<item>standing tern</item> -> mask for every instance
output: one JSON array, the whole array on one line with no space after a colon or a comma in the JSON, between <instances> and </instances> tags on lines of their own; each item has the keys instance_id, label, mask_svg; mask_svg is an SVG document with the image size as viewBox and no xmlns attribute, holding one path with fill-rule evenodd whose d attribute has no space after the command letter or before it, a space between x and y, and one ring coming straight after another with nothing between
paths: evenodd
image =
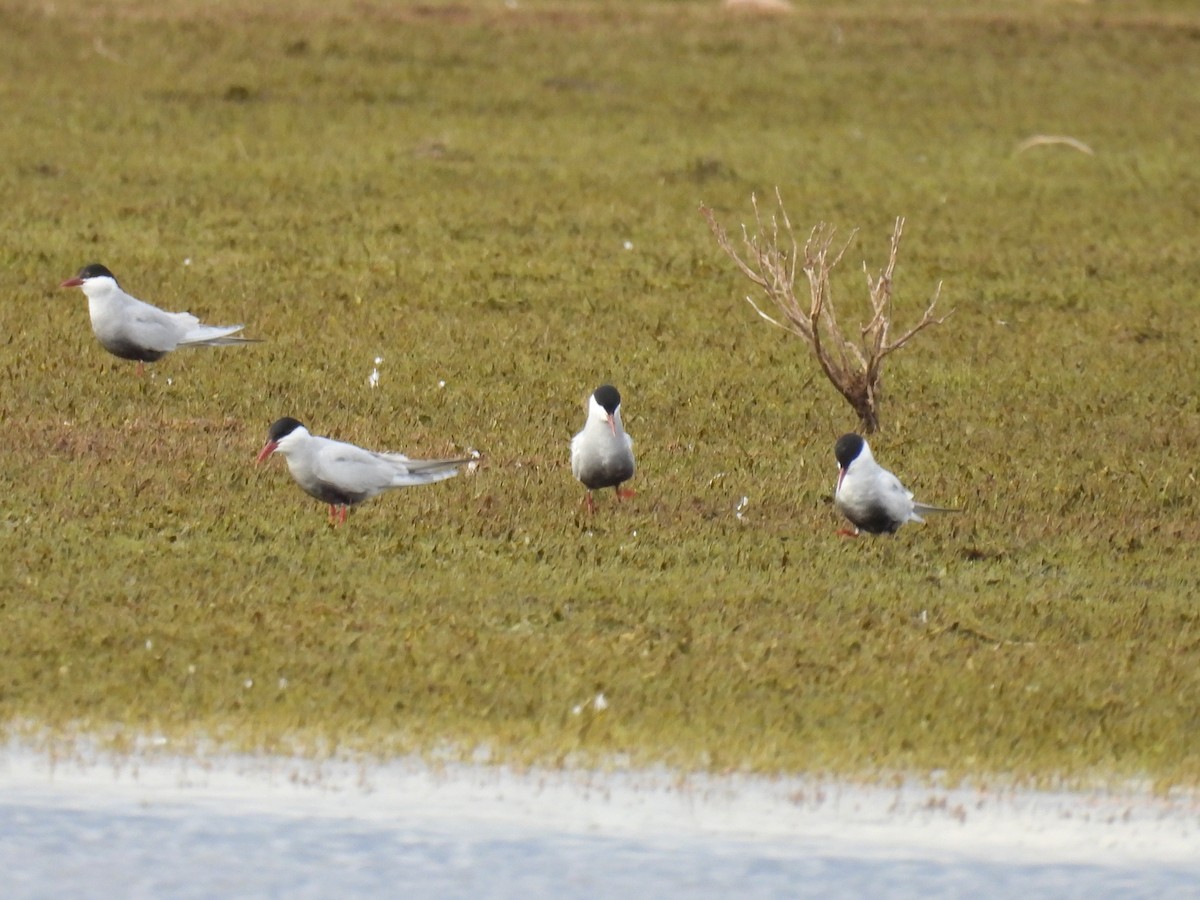
<instances>
[{"instance_id":1,"label":"standing tern","mask_svg":"<svg viewBox=\"0 0 1200 900\"><path fill-rule=\"evenodd\" d=\"M865 439L858 434L848 433L837 439L834 450L840 468L835 493L835 506L855 527L853 532L843 531L846 535L857 536L861 530L873 534L894 533L906 522L925 522L921 515L932 512L952 512L956 510L915 502L911 491L907 490L893 473L881 467L875 460Z\"/></svg>"},{"instance_id":2,"label":"standing tern","mask_svg":"<svg viewBox=\"0 0 1200 900\"><path fill-rule=\"evenodd\" d=\"M286 458L290 473L302 490L330 507L330 521L336 525L346 521L349 507L393 488L438 482L456 475L458 466L471 462L472 458L414 460L397 453L375 452L348 443L312 435L300 421L284 416L270 425L267 441L256 459L260 464L277 451Z\"/></svg>"},{"instance_id":3,"label":"standing tern","mask_svg":"<svg viewBox=\"0 0 1200 900\"><path fill-rule=\"evenodd\" d=\"M589 398L587 405L587 419L582 430L573 437L571 443L571 462L573 475L587 488L586 503L589 513L594 513L593 490L613 486L618 499L636 495L632 490L622 489L621 485L632 477L635 471L635 462L632 449L633 439L624 431L620 411L621 399L617 388L606 384L597 388Z\"/></svg>"},{"instance_id":4,"label":"standing tern","mask_svg":"<svg viewBox=\"0 0 1200 900\"><path fill-rule=\"evenodd\" d=\"M80 287L88 298L90 318L95 336L104 348L119 358L138 361L138 375L144 372L144 363L157 361L167 353L183 346L216 346L249 343L256 341L235 335L244 325L216 326L202 324L197 317L186 312L174 313L165 311L135 298L123 291L112 272L102 265L94 263L83 267L75 277L62 282L60 288Z\"/></svg>"}]
</instances>

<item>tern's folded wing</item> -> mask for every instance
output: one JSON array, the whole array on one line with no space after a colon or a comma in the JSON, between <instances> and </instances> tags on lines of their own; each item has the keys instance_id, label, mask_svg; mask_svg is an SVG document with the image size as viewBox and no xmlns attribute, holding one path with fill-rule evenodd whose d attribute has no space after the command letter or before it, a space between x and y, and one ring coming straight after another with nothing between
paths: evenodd
<instances>
[{"instance_id":1,"label":"tern's folded wing","mask_svg":"<svg viewBox=\"0 0 1200 900\"><path fill-rule=\"evenodd\" d=\"M186 313L169 313L147 304L137 301L137 305L132 307L124 318L126 337L142 348L159 352L168 352L175 349L183 336L198 320Z\"/></svg>"},{"instance_id":2,"label":"tern's folded wing","mask_svg":"<svg viewBox=\"0 0 1200 900\"><path fill-rule=\"evenodd\" d=\"M392 485L393 469L387 462L368 450L344 442L325 440L317 450L314 461L314 474L323 482L348 494L368 496L373 495Z\"/></svg>"}]
</instances>

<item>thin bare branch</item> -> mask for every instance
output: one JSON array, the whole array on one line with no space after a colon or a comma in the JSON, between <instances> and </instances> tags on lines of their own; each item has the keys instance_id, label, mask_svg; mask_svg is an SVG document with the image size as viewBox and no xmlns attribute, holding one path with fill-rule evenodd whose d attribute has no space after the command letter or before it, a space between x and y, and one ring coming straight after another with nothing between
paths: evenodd
<instances>
[{"instance_id":1,"label":"thin bare branch","mask_svg":"<svg viewBox=\"0 0 1200 900\"><path fill-rule=\"evenodd\" d=\"M864 431L870 433L878 427L878 401L881 388L883 360L922 331L945 321L954 311L940 317L933 315L942 289L939 283L920 320L897 339L891 339L894 278L905 219L897 218L891 238L888 262L876 278L864 267L872 313L855 341L846 338L839 324L834 303L831 274L856 238L857 230L833 253L836 229L823 223L814 226L801 249L783 203L780 190L775 190L779 210L766 221L755 196L751 197L756 231L742 226L742 251L735 248L709 208L702 206L701 211L721 248L775 306L776 316L770 314L749 295L745 299L762 319L805 340L826 377L858 413ZM810 289L807 304L802 305L795 293L796 278L802 271Z\"/></svg>"}]
</instances>

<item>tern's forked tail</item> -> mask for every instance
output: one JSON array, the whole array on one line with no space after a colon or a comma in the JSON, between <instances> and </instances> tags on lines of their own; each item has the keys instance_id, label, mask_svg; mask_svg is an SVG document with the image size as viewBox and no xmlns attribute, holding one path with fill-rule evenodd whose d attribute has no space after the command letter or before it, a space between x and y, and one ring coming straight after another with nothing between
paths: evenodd
<instances>
[{"instance_id":1,"label":"tern's forked tail","mask_svg":"<svg viewBox=\"0 0 1200 900\"><path fill-rule=\"evenodd\" d=\"M396 466L396 475L393 482L396 486L433 483L453 477L459 473L460 467L474 461L473 457L446 459L435 459L429 460L411 459L399 453L378 453L377 456L387 460Z\"/></svg>"},{"instance_id":2,"label":"tern's forked tail","mask_svg":"<svg viewBox=\"0 0 1200 900\"><path fill-rule=\"evenodd\" d=\"M957 513L962 512L962 508L950 508L930 505L922 503L914 502L913 506L914 512L921 515L929 513Z\"/></svg>"},{"instance_id":3,"label":"tern's forked tail","mask_svg":"<svg viewBox=\"0 0 1200 900\"><path fill-rule=\"evenodd\" d=\"M187 332L179 342L179 346L223 346L261 342L257 339L247 338L236 334L245 327L244 325L220 326L198 325Z\"/></svg>"}]
</instances>

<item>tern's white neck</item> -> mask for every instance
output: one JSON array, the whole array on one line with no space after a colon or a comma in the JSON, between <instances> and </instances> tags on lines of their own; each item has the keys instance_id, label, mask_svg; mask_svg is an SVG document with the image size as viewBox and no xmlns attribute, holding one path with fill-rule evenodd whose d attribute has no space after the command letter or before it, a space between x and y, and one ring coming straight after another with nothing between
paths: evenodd
<instances>
[{"instance_id":1,"label":"tern's white neck","mask_svg":"<svg viewBox=\"0 0 1200 900\"><path fill-rule=\"evenodd\" d=\"M851 462L847 468L859 467L865 469L878 465L874 458L868 443L864 439L860 452Z\"/></svg>"},{"instance_id":2,"label":"tern's white neck","mask_svg":"<svg viewBox=\"0 0 1200 900\"><path fill-rule=\"evenodd\" d=\"M97 276L85 280L80 286L83 291L90 301L105 301L124 295L114 278L107 276Z\"/></svg>"},{"instance_id":3,"label":"tern's white neck","mask_svg":"<svg viewBox=\"0 0 1200 900\"><path fill-rule=\"evenodd\" d=\"M593 396L589 400L587 421L584 428L589 431L600 430L611 433L615 430L616 435L623 434L623 427L621 416L620 405L618 404L612 415L613 429L610 429L608 419L609 414Z\"/></svg>"},{"instance_id":4,"label":"tern's white neck","mask_svg":"<svg viewBox=\"0 0 1200 900\"><path fill-rule=\"evenodd\" d=\"M120 330L127 326L124 309L132 300L122 290L114 278L107 276L97 276L84 281L80 287L88 299L89 313L94 329L99 336Z\"/></svg>"},{"instance_id":5,"label":"tern's white neck","mask_svg":"<svg viewBox=\"0 0 1200 900\"><path fill-rule=\"evenodd\" d=\"M277 442L276 451L286 457L303 449L306 444L312 439L312 434L302 425L295 428Z\"/></svg>"}]
</instances>

